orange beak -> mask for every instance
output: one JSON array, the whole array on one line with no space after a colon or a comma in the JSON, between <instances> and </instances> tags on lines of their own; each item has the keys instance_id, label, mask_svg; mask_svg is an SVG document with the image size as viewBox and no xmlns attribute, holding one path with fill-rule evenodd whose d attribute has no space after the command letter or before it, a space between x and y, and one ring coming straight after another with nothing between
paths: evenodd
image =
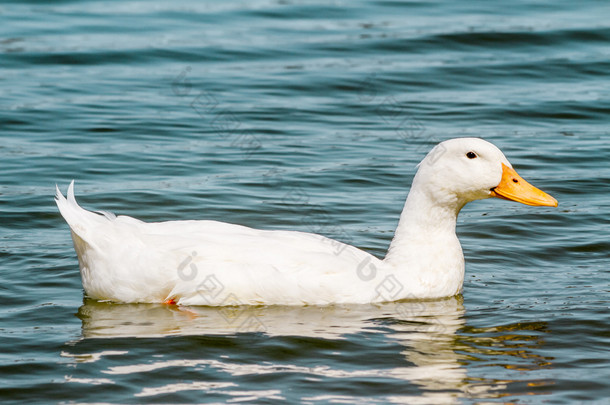
<instances>
[{"instance_id":1,"label":"orange beak","mask_svg":"<svg viewBox=\"0 0 610 405\"><path fill-rule=\"evenodd\" d=\"M533 206L549 206L556 207L558 204L557 200L548 194L531 185L518 175L515 170L502 163L502 167L503 171L501 181L495 188L491 189L491 196L508 200L514 201Z\"/></svg>"}]
</instances>

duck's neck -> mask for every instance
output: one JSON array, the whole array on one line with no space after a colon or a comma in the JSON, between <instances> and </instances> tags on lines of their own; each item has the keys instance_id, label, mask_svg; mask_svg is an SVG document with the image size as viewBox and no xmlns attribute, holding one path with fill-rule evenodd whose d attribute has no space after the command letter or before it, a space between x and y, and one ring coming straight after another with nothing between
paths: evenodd
<instances>
[{"instance_id":1,"label":"duck's neck","mask_svg":"<svg viewBox=\"0 0 610 405\"><path fill-rule=\"evenodd\" d=\"M459 265L463 268L463 258L461 248L455 232L457 217L465 202L460 201L454 196L438 193L434 194L426 190L425 184L419 180L416 176L403 210L394 236L384 261L396 267L408 267L410 272L429 271L442 271L456 261L460 261Z\"/></svg>"}]
</instances>

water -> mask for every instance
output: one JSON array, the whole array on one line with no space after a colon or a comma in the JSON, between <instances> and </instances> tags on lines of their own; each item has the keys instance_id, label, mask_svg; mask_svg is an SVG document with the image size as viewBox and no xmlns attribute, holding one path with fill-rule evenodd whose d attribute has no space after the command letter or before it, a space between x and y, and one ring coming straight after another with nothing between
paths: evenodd
<instances>
[{"instance_id":1,"label":"water","mask_svg":"<svg viewBox=\"0 0 610 405\"><path fill-rule=\"evenodd\" d=\"M283 1L218 2L66 1L54 3L31 1L0 4L0 155L1 159L0 224L0 397L3 403L411 403L415 404L488 403L603 403L610 394L610 320L608 298L610 147L608 140L610 5L603 1L505 2ZM64 190L73 178L81 205L150 220L215 219L266 229L291 229L322 233L384 256L418 162L437 141L458 136L480 136L500 146L523 177L559 199L560 208L535 208L498 200L473 202L462 211L457 228L468 264L463 296L434 301L396 303L372 306L219 308L108 304L84 299L69 232L52 201L56 182Z\"/></svg>"}]
</instances>

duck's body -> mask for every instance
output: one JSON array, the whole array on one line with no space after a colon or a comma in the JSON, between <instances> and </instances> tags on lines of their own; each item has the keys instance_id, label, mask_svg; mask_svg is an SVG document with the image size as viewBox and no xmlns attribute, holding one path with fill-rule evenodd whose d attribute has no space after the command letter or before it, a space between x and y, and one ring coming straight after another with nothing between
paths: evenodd
<instances>
[{"instance_id":1,"label":"duck's body","mask_svg":"<svg viewBox=\"0 0 610 405\"><path fill-rule=\"evenodd\" d=\"M500 194L499 188L505 174L502 168L511 166L502 153L492 145L479 139L465 138L445 142L436 147L420 165L387 256L381 260L362 250L322 236L305 232L259 230L237 225L213 221L179 221L146 223L130 217L95 213L82 209L75 201L72 183L66 199L58 190L56 200L61 213L70 226L79 261L84 290L91 298L121 302L163 302L188 305L241 305L245 304L320 305L335 303L370 303L412 298L435 298L455 295L461 292L464 276L464 261L460 244L455 233L457 215L465 203L474 199L496 196L519 200L515 197ZM462 155L476 149L476 158L494 163L497 170L473 169L482 184L458 189L446 184L446 178L457 178L452 165L457 163L472 168L471 158L462 159ZM557 205L553 198L545 194L537 200L520 201L534 205ZM457 176L458 182L468 182L467 176L462 179Z\"/></svg>"}]
</instances>

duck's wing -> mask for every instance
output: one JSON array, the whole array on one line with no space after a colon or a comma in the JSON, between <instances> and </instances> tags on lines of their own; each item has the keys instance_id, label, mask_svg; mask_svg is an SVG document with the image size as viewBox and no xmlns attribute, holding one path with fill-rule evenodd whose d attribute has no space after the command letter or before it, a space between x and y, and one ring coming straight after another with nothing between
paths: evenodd
<instances>
[{"instance_id":1,"label":"duck's wing","mask_svg":"<svg viewBox=\"0 0 610 405\"><path fill-rule=\"evenodd\" d=\"M359 266L366 261L373 262L379 260L363 251L347 244L318 235L304 232L259 230L237 225L213 221L175 221L171 222L145 224L146 231L140 235L146 246L157 246L165 266L177 276L176 285L170 293L171 298L182 304L224 305L233 304L320 304L355 300L349 295L357 294L364 286L358 276Z\"/></svg>"}]
</instances>

